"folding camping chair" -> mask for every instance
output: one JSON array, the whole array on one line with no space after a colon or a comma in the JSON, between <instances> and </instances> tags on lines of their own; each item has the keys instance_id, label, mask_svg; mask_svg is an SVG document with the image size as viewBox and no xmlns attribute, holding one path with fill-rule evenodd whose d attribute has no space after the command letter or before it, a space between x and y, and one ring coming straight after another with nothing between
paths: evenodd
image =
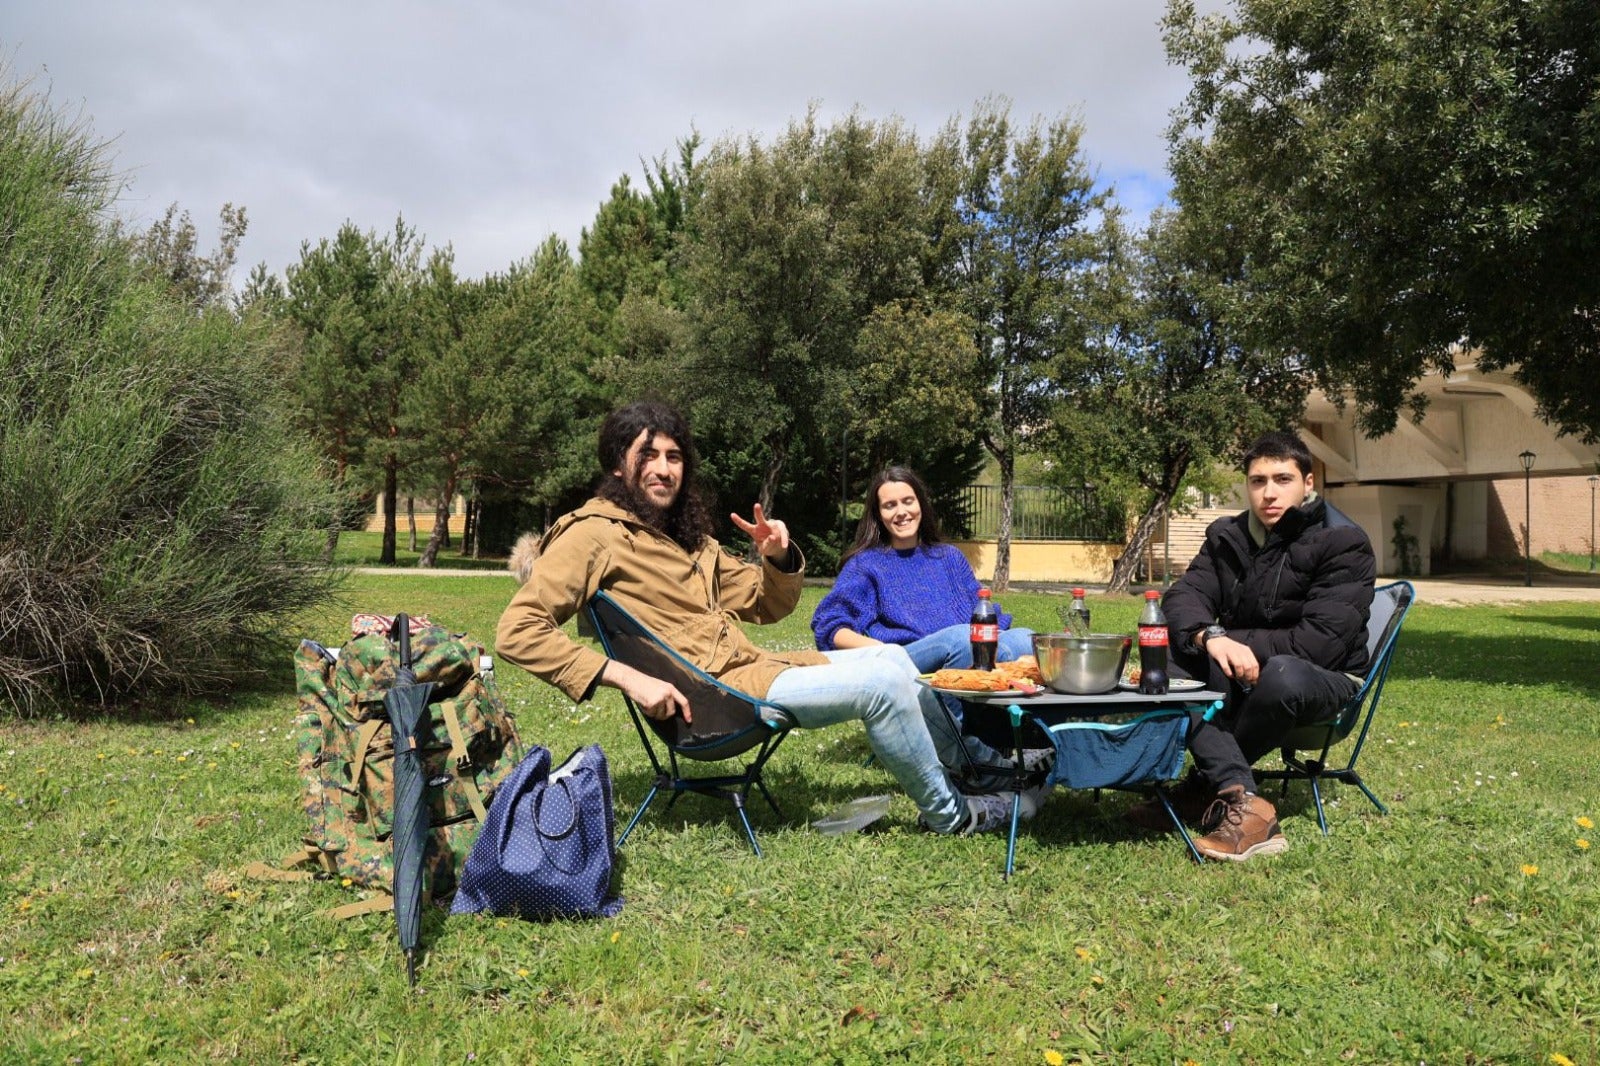
<instances>
[{"instance_id":1,"label":"folding camping chair","mask_svg":"<svg viewBox=\"0 0 1600 1066\"><path fill-rule=\"evenodd\" d=\"M609 595L599 591L585 609L607 657L673 684L686 696L692 710L692 724L678 717L663 721L645 716L625 694L624 700L656 775L652 787L618 839L620 848L661 791L671 792L668 809L687 791L731 801L755 855L762 855L745 808L750 790L755 787L781 819L782 815L762 779L764 767L788 733L793 722L780 706L729 688L693 665L631 615ZM754 750L755 757L737 774L689 776L681 771L679 758L703 763L732 759ZM666 750L665 764L651 738L652 734Z\"/></svg>"},{"instance_id":2,"label":"folding camping chair","mask_svg":"<svg viewBox=\"0 0 1600 1066\"><path fill-rule=\"evenodd\" d=\"M1285 740L1282 753L1284 769L1255 771L1258 780L1282 780L1281 794L1286 794L1290 780L1305 780L1310 783L1323 836L1329 834L1320 782L1329 779L1357 786L1383 815L1389 811L1360 777L1355 768L1381 697L1401 626L1415 594L1410 582L1400 581L1376 588L1369 617L1367 646L1369 665L1362 685L1331 721L1296 728ZM1327 764L1330 748L1348 736L1359 722L1360 729L1345 766L1331 769ZM1299 752L1319 752L1314 758L1302 757Z\"/></svg>"}]
</instances>

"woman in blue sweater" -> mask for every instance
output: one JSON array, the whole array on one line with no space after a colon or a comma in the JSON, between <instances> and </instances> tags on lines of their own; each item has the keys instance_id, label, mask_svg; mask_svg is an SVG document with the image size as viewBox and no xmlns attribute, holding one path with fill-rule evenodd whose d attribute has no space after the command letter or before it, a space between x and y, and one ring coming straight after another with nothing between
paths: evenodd
<instances>
[{"instance_id":1,"label":"woman in blue sweater","mask_svg":"<svg viewBox=\"0 0 1600 1066\"><path fill-rule=\"evenodd\" d=\"M980 586L965 557L952 545L942 542L936 516L923 481L907 466L891 466L880 472L871 482L865 497L865 511L834 586L817 607L812 624L817 647L824 651L884 643L903 644L921 672L972 667L969 622ZM998 661L1010 661L1032 652L1032 630L1011 628L1012 617L1002 611Z\"/></svg>"}]
</instances>

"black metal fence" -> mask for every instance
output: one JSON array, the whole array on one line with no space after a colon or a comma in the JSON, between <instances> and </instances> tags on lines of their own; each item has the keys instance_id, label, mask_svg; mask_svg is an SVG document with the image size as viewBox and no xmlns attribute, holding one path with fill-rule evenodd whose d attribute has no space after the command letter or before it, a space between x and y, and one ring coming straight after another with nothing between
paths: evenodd
<instances>
[{"instance_id":1,"label":"black metal fence","mask_svg":"<svg viewBox=\"0 0 1600 1066\"><path fill-rule=\"evenodd\" d=\"M1120 505L1103 502L1094 489L1020 485L1014 487L1012 540L1059 540L1105 542L1121 542L1125 535L1125 517ZM993 485L971 485L959 490L954 521L949 523L953 534L964 526L969 537L981 541L998 537L1001 506L1001 487Z\"/></svg>"}]
</instances>

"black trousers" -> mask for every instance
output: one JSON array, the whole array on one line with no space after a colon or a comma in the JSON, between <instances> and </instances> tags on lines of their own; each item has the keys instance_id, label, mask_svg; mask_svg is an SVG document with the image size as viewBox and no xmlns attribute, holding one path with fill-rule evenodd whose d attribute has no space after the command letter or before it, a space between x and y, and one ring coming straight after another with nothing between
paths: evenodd
<instances>
[{"instance_id":1,"label":"black trousers","mask_svg":"<svg viewBox=\"0 0 1600 1066\"><path fill-rule=\"evenodd\" d=\"M1223 708L1211 722L1206 722L1199 711L1191 715L1189 746L1199 773L1217 791L1238 784L1253 792L1256 784L1251 768L1260 758L1281 748L1284 738L1296 727L1330 719L1355 693L1359 685L1348 676L1289 655L1272 656L1262 665L1256 686L1249 688L1223 674L1218 664L1202 652L1173 653L1174 676L1205 678L1208 688L1228 694Z\"/></svg>"}]
</instances>

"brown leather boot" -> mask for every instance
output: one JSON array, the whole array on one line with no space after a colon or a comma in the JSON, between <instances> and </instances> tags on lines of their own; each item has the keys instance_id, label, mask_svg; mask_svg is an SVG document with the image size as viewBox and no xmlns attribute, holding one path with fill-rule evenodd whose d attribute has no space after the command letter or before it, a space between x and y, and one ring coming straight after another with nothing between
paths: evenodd
<instances>
[{"instance_id":1,"label":"brown leather boot","mask_svg":"<svg viewBox=\"0 0 1600 1066\"><path fill-rule=\"evenodd\" d=\"M1213 804L1214 790L1196 773L1192 771L1168 792L1168 798L1179 817L1188 825L1204 828L1203 817ZM1151 796L1125 809L1122 817L1128 824L1153 832L1171 832L1175 826L1157 797Z\"/></svg>"},{"instance_id":2,"label":"brown leather boot","mask_svg":"<svg viewBox=\"0 0 1600 1066\"><path fill-rule=\"evenodd\" d=\"M1259 854L1264 855L1282 853L1288 846L1288 840L1281 834L1274 806L1263 797L1246 792L1243 785L1235 785L1218 792L1207 818L1216 817L1216 829L1195 841L1196 848L1205 858L1230 861L1243 861Z\"/></svg>"}]
</instances>

